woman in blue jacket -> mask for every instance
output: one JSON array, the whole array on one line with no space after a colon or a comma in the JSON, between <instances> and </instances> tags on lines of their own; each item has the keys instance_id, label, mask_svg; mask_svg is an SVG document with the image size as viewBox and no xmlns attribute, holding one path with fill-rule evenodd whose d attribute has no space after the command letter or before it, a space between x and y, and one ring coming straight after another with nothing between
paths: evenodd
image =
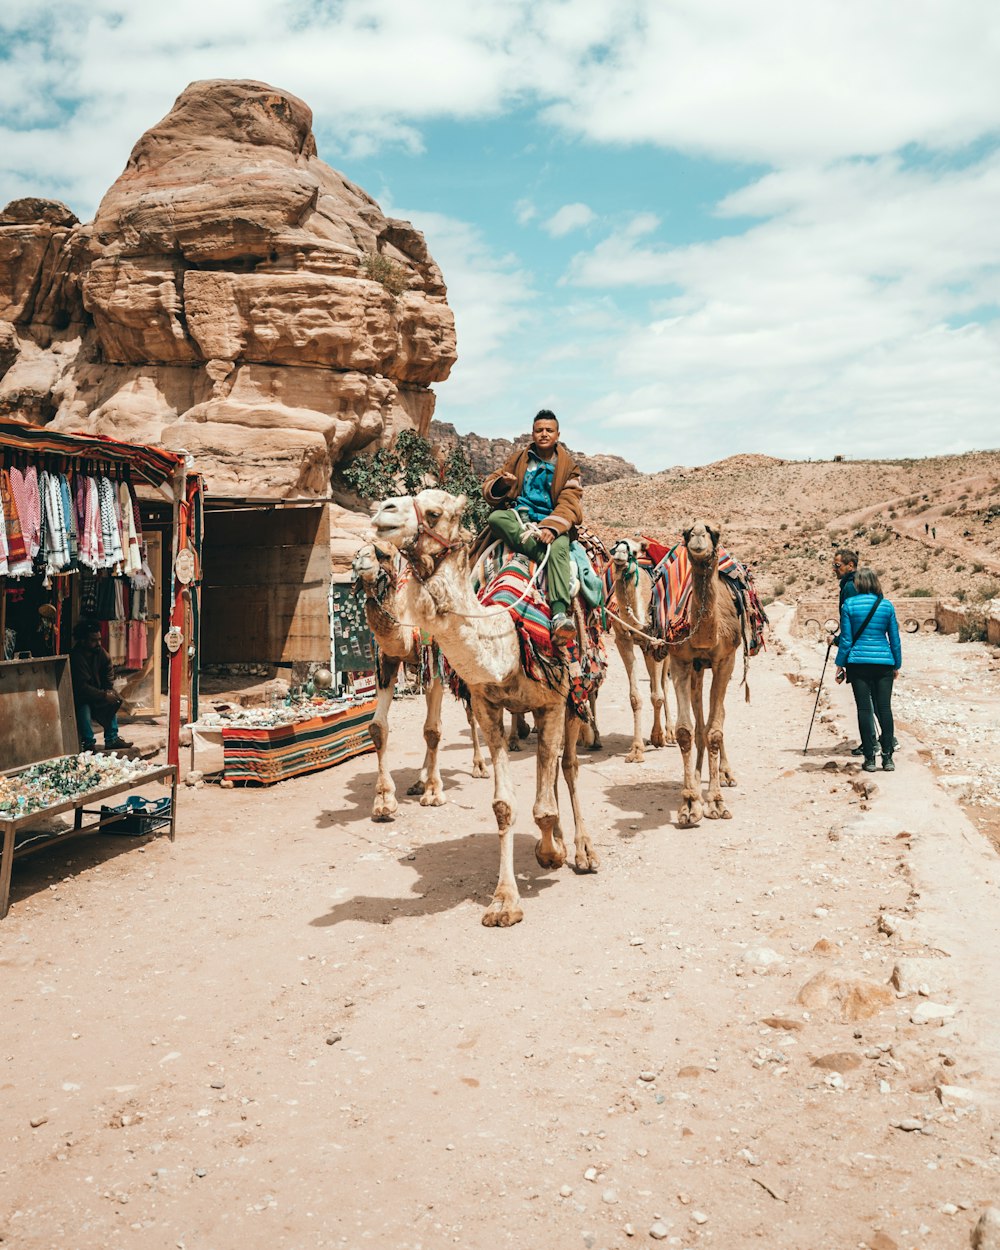
<instances>
[{"instance_id":1,"label":"woman in blue jacket","mask_svg":"<svg viewBox=\"0 0 1000 1250\"><path fill-rule=\"evenodd\" d=\"M856 594L845 600L841 609L840 638L836 659L838 681L842 681L845 673L854 693L864 758L863 769L869 772L875 771L876 737L875 714L881 731L882 768L893 772L894 728L891 701L894 680L901 668L901 649L897 619L893 605L883 597L878 575L870 568L859 568L854 579Z\"/></svg>"}]
</instances>

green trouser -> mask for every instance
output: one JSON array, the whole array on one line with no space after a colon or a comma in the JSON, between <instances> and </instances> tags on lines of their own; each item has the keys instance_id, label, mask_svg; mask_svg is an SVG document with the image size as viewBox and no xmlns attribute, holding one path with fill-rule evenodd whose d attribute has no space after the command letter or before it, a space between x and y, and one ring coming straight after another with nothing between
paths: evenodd
<instances>
[{"instance_id":1,"label":"green trouser","mask_svg":"<svg viewBox=\"0 0 1000 1250\"><path fill-rule=\"evenodd\" d=\"M548 601L554 616L568 611L570 596L571 562L569 538L565 535L557 536L548 547L537 537L523 534L524 522L515 510L498 510L490 514L488 521L491 531L517 551L540 563L548 549L550 555L545 569L548 580Z\"/></svg>"}]
</instances>

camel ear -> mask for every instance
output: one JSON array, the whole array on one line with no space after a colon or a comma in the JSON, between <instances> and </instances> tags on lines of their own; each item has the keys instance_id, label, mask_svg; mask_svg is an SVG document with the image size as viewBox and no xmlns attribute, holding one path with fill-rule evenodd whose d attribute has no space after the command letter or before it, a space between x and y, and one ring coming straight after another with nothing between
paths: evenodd
<instances>
[{"instance_id":1,"label":"camel ear","mask_svg":"<svg viewBox=\"0 0 1000 1250\"><path fill-rule=\"evenodd\" d=\"M717 547L719 542L720 532L717 527L708 526L708 532L712 541L713 547Z\"/></svg>"},{"instance_id":2,"label":"camel ear","mask_svg":"<svg viewBox=\"0 0 1000 1250\"><path fill-rule=\"evenodd\" d=\"M682 537L685 544L689 542L692 532L693 526L690 526L682 532Z\"/></svg>"},{"instance_id":3,"label":"camel ear","mask_svg":"<svg viewBox=\"0 0 1000 1250\"><path fill-rule=\"evenodd\" d=\"M468 504L468 497L464 494L459 494L455 499L453 515L461 516L464 512Z\"/></svg>"}]
</instances>

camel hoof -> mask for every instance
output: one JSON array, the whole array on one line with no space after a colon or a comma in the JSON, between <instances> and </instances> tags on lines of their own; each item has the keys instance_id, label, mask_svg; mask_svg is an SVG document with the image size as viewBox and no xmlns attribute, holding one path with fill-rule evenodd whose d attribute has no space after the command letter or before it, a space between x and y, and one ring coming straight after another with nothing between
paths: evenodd
<instances>
[{"instance_id":1,"label":"camel hoof","mask_svg":"<svg viewBox=\"0 0 1000 1250\"><path fill-rule=\"evenodd\" d=\"M731 814L725 806L723 801L720 797L709 800L704 813L705 817L711 819L727 819L731 818Z\"/></svg>"},{"instance_id":2,"label":"camel hoof","mask_svg":"<svg viewBox=\"0 0 1000 1250\"><path fill-rule=\"evenodd\" d=\"M576 871L580 873L595 873L599 870L601 861L596 852L591 848L586 848L576 853L575 864Z\"/></svg>"},{"instance_id":3,"label":"camel hoof","mask_svg":"<svg viewBox=\"0 0 1000 1250\"><path fill-rule=\"evenodd\" d=\"M546 857L542 850L542 840L538 839L535 844L535 856L538 863L543 869L559 869L565 864L566 858L565 846L559 842L555 843L552 853Z\"/></svg>"},{"instance_id":4,"label":"camel hoof","mask_svg":"<svg viewBox=\"0 0 1000 1250\"><path fill-rule=\"evenodd\" d=\"M406 792L408 796L419 796L425 794L425 783L422 781L417 781L408 787Z\"/></svg>"},{"instance_id":5,"label":"camel hoof","mask_svg":"<svg viewBox=\"0 0 1000 1250\"><path fill-rule=\"evenodd\" d=\"M703 813L701 805L682 808L678 814L678 824L682 827L691 827L700 823Z\"/></svg>"},{"instance_id":6,"label":"camel hoof","mask_svg":"<svg viewBox=\"0 0 1000 1250\"><path fill-rule=\"evenodd\" d=\"M475 778L488 778L489 776L488 770L484 762L480 761L473 764L472 775Z\"/></svg>"},{"instance_id":7,"label":"camel hoof","mask_svg":"<svg viewBox=\"0 0 1000 1250\"><path fill-rule=\"evenodd\" d=\"M625 758L625 763L644 763L644 752L641 748L633 747L628 753Z\"/></svg>"},{"instance_id":8,"label":"camel hoof","mask_svg":"<svg viewBox=\"0 0 1000 1250\"><path fill-rule=\"evenodd\" d=\"M723 775L721 783L728 787L735 787L737 784L737 780L733 774L729 773Z\"/></svg>"},{"instance_id":9,"label":"camel hoof","mask_svg":"<svg viewBox=\"0 0 1000 1250\"><path fill-rule=\"evenodd\" d=\"M520 907L506 905L496 902L487 909L482 918L482 924L486 927L509 927L520 922L523 918L523 912Z\"/></svg>"},{"instance_id":10,"label":"camel hoof","mask_svg":"<svg viewBox=\"0 0 1000 1250\"><path fill-rule=\"evenodd\" d=\"M599 738L595 738L586 748L588 751L595 752L603 749L603 744Z\"/></svg>"},{"instance_id":11,"label":"camel hoof","mask_svg":"<svg viewBox=\"0 0 1000 1250\"><path fill-rule=\"evenodd\" d=\"M649 745L654 748L660 748L664 746L667 740L665 734L661 731L658 732L654 730L649 741Z\"/></svg>"},{"instance_id":12,"label":"camel hoof","mask_svg":"<svg viewBox=\"0 0 1000 1250\"><path fill-rule=\"evenodd\" d=\"M378 823L386 823L394 821L395 808L390 809L383 807L382 808L376 807L371 814L371 821Z\"/></svg>"},{"instance_id":13,"label":"camel hoof","mask_svg":"<svg viewBox=\"0 0 1000 1250\"><path fill-rule=\"evenodd\" d=\"M508 753L520 752L522 748L519 740L516 736L512 736L508 741L507 745Z\"/></svg>"},{"instance_id":14,"label":"camel hoof","mask_svg":"<svg viewBox=\"0 0 1000 1250\"><path fill-rule=\"evenodd\" d=\"M437 791L427 791L420 797L420 805L423 807L438 807L444 805L446 801L445 797Z\"/></svg>"},{"instance_id":15,"label":"camel hoof","mask_svg":"<svg viewBox=\"0 0 1000 1250\"><path fill-rule=\"evenodd\" d=\"M677 739L675 731L671 730L667 730L665 734L665 745L676 745Z\"/></svg>"}]
</instances>

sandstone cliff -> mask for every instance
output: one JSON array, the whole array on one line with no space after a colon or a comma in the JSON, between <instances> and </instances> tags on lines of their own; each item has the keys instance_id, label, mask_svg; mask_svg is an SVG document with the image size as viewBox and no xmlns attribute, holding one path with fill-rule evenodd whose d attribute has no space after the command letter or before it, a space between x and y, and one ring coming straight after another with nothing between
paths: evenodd
<instances>
[{"instance_id":1,"label":"sandstone cliff","mask_svg":"<svg viewBox=\"0 0 1000 1250\"><path fill-rule=\"evenodd\" d=\"M513 441L502 438L489 438L472 433L460 435L452 423L432 421L428 438L446 453L460 443L477 474L483 477L500 468L514 450L530 441L530 433L519 433ZM638 476L640 472L635 466L618 456L573 452L582 470L585 487L625 478Z\"/></svg>"},{"instance_id":2,"label":"sandstone cliff","mask_svg":"<svg viewBox=\"0 0 1000 1250\"><path fill-rule=\"evenodd\" d=\"M435 400L429 384L446 379L456 358L455 331L442 276L419 233L406 222L386 218L372 198L317 158L310 108L292 95L255 81L205 81L188 86L165 119L143 135L88 226L57 202L24 198L0 213L0 414L15 413L64 431L83 431L192 452L212 494L261 498L327 498L332 466L344 455L387 442L399 427L428 432Z\"/></svg>"}]
</instances>

